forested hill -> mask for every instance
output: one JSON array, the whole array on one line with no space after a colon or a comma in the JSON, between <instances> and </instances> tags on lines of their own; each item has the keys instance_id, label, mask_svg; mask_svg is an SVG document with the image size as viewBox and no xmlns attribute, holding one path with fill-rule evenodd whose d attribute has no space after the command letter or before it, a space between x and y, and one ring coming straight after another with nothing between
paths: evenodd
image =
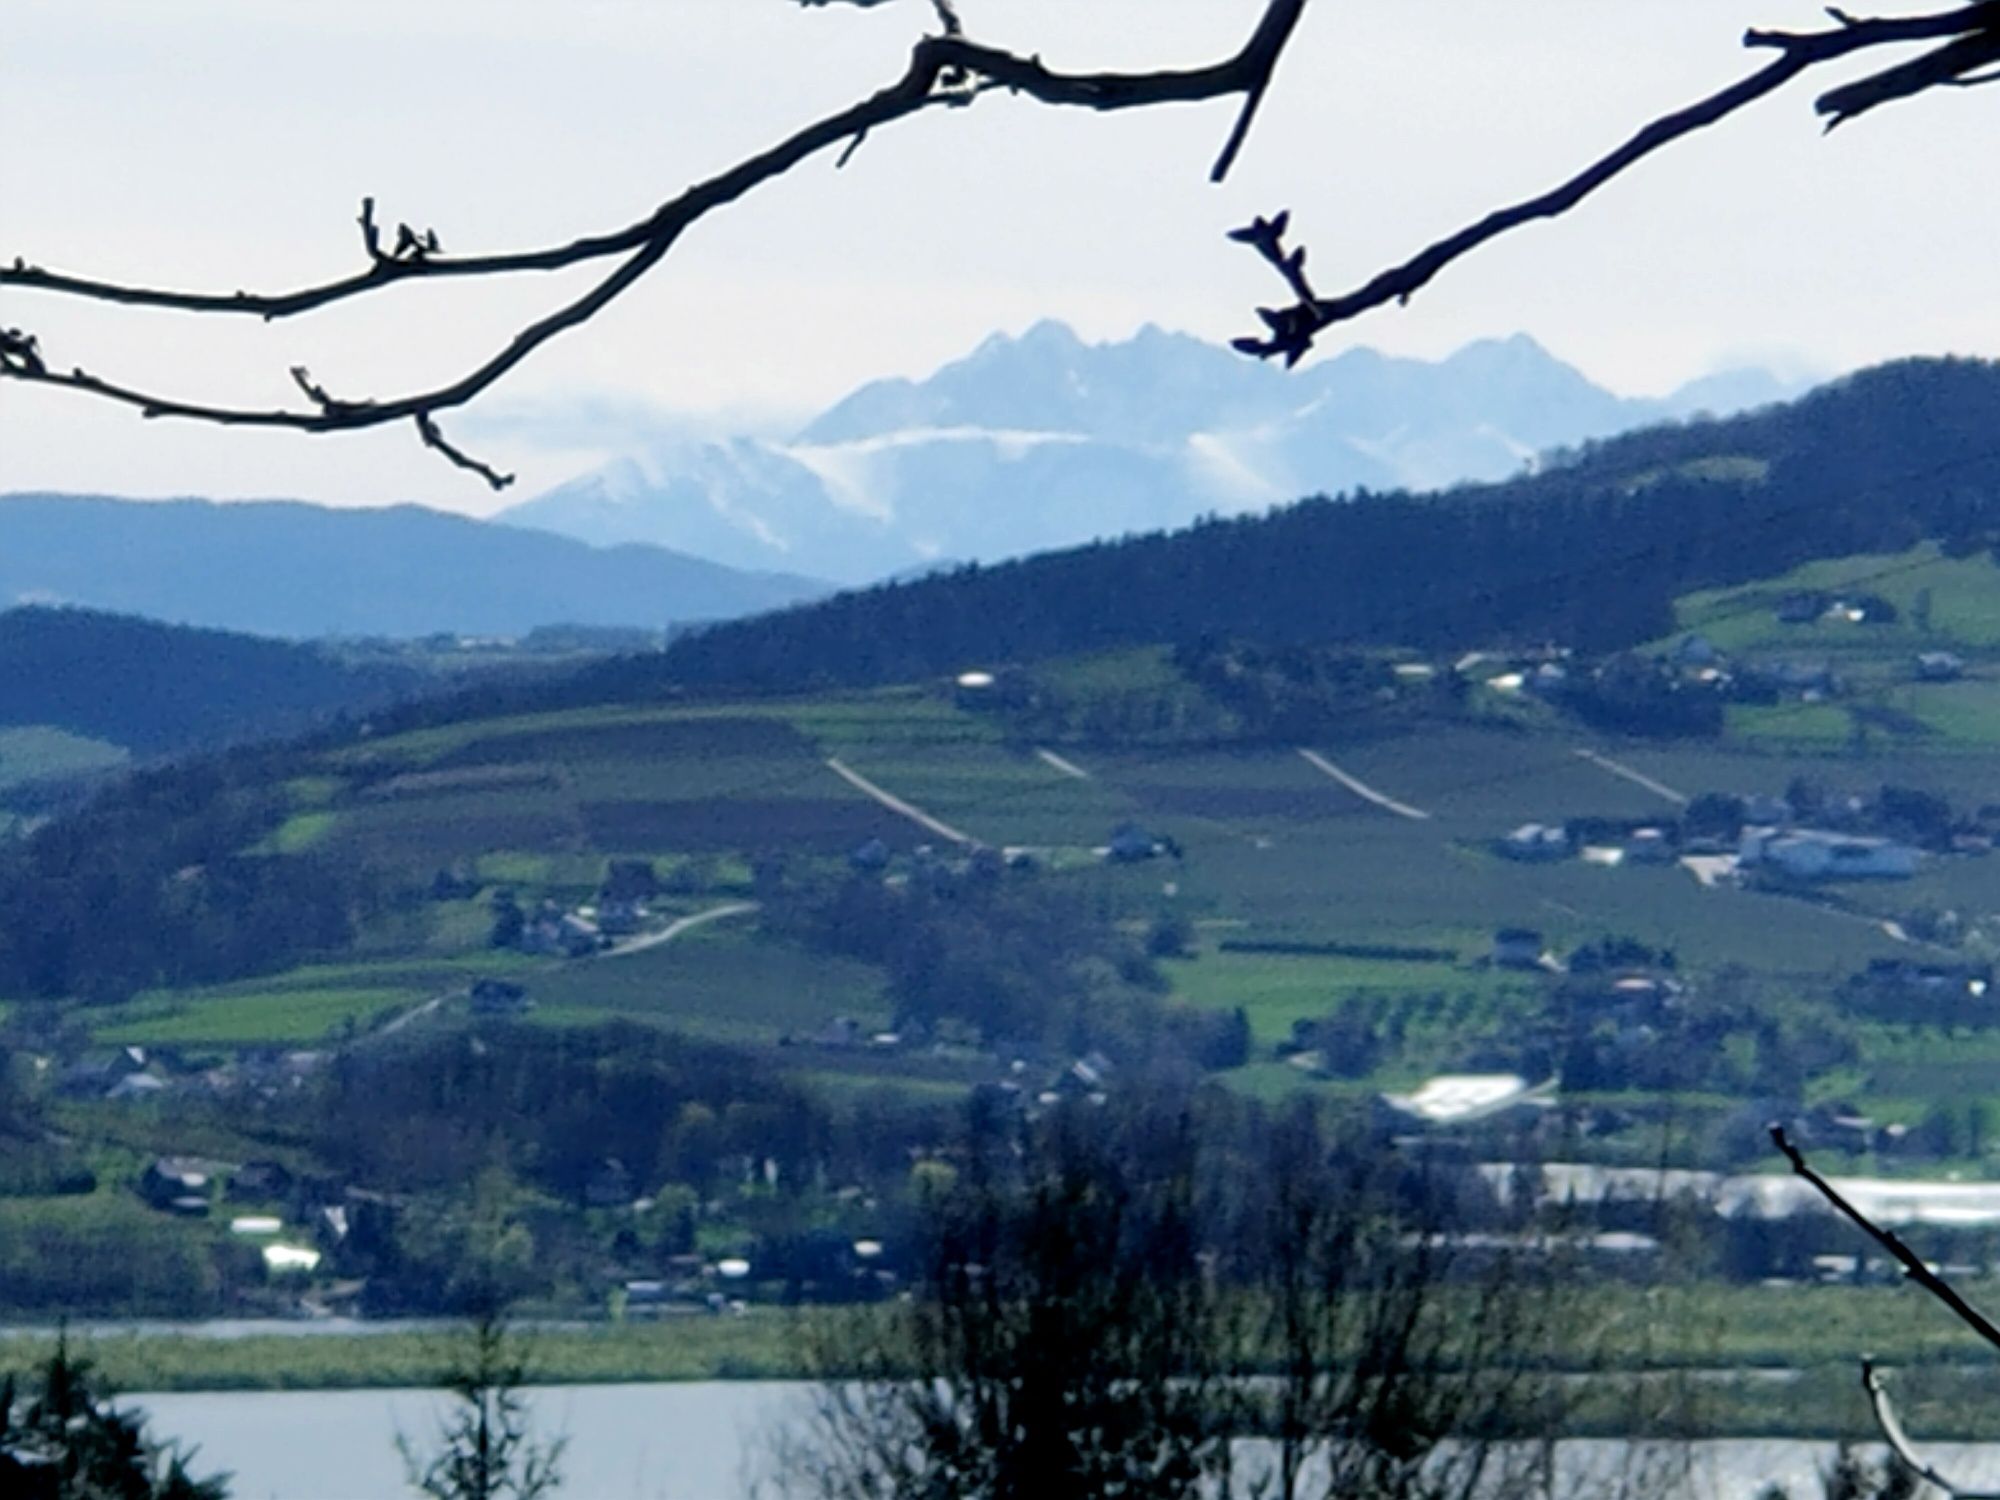
<instances>
[{"instance_id":1,"label":"forested hill","mask_svg":"<svg viewBox=\"0 0 2000 1500\"><path fill-rule=\"evenodd\" d=\"M331 635L412 637L441 632L512 637L555 624L660 628L676 623L725 619L820 596L828 587L803 578L736 570L653 546L592 547L573 540L406 505L344 509L280 501L131 501L95 495L0 494L0 604L63 603L191 625L291 638Z\"/></svg>"},{"instance_id":2,"label":"forested hill","mask_svg":"<svg viewBox=\"0 0 2000 1500\"><path fill-rule=\"evenodd\" d=\"M0 727L51 726L147 755L291 731L338 710L372 707L415 690L420 680L409 670L387 667L352 668L329 659L313 648L218 631L180 627L86 610L33 607L0 612Z\"/></svg>"},{"instance_id":3,"label":"forested hill","mask_svg":"<svg viewBox=\"0 0 2000 1500\"><path fill-rule=\"evenodd\" d=\"M1811 558L1902 548L1926 536L1971 549L1989 544L2000 525L2000 366L1978 360L1908 360L1859 373L1792 404L1738 417L1648 429L1559 456L1532 477L1429 495L1360 493L1342 500L1313 499L1280 510L872 589L699 633L659 657L604 664L573 685L575 697L617 697L675 683L773 689L907 680L980 663L1022 661L1131 643L1232 635L1274 642L1305 640L1441 646L1549 639L1595 650L1628 645L1671 629L1671 599L1689 589L1769 577Z\"/></svg>"}]
</instances>

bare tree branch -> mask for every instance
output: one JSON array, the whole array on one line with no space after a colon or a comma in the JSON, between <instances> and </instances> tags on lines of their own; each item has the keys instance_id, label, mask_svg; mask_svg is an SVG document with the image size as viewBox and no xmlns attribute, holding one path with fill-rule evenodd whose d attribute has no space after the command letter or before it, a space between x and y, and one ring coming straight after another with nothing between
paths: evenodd
<instances>
[{"instance_id":1,"label":"bare tree branch","mask_svg":"<svg viewBox=\"0 0 2000 1500\"><path fill-rule=\"evenodd\" d=\"M1782 1125L1773 1123L1769 1128L1772 1140L1791 1165L1793 1172L1813 1187L1836 1211L1851 1221L1901 1265L1909 1278L1946 1306L1966 1326L1995 1348L2000 1350L2000 1329L1924 1262L1894 1232L1875 1224L1808 1164L1802 1152L1791 1141Z\"/></svg>"},{"instance_id":2,"label":"bare tree branch","mask_svg":"<svg viewBox=\"0 0 2000 1500\"><path fill-rule=\"evenodd\" d=\"M1812 1167L1781 1125L1773 1122L1768 1131L1796 1174L1814 1188L1836 1211L1848 1219L1903 1266L1907 1276L1943 1303L1962 1323L1994 1347L2000 1348L2000 1330L1932 1269L1892 1231L1874 1223ZM1974 1491L1951 1484L1914 1450L1888 1396L1880 1373L1871 1360L1863 1359L1862 1380L1876 1423L1896 1457L1920 1478L1959 1500L2000 1500L2000 1491Z\"/></svg>"},{"instance_id":3,"label":"bare tree branch","mask_svg":"<svg viewBox=\"0 0 2000 1500\"><path fill-rule=\"evenodd\" d=\"M950 4L938 7L945 33L920 40L902 77L867 99L801 129L783 142L664 203L644 220L611 233L526 252L454 258L442 255L436 234L400 224L393 249L384 251L372 199L364 199L358 221L369 266L353 275L288 292L212 294L136 286L50 272L18 258L0 270L0 284L109 302L205 313L248 313L268 319L292 316L408 280L557 270L616 255L629 256L585 294L519 331L503 349L460 379L435 389L382 400L335 401L295 370L294 378L313 405L310 410L229 408L138 390L72 368L67 374L50 368L31 334L10 329L0 341L0 377L52 385L139 408L144 415L313 432L352 430L414 418L426 443L498 487L505 478L450 446L438 436L433 414L468 402L554 336L595 316L658 263L692 224L833 145L857 143L871 131L937 104L962 105L987 88L1005 88L1047 105L1109 111L1242 95L1246 103L1211 174L1219 180L1236 157L1271 74L1308 0L1271 0L1243 49L1222 62L1194 69L1130 73L1061 73L1040 61L970 41Z\"/></svg>"},{"instance_id":4,"label":"bare tree branch","mask_svg":"<svg viewBox=\"0 0 2000 1500\"><path fill-rule=\"evenodd\" d=\"M1743 39L1746 46L1777 49L1778 58L1741 81L1649 123L1619 147L1548 192L1498 210L1423 249L1407 261L1383 271L1354 291L1328 299L1314 296L1287 277L1297 300L1288 307L1257 309L1267 333L1234 340L1238 351L1264 358L1281 357L1292 366L1309 351L1318 333L1390 302L1405 302L1449 265L1493 239L1537 220L1557 217L1652 154L1687 135L1724 120L1816 66L1869 48L1948 37L1958 39L1922 58L1821 96L1814 107L1835 125L1881 103L1962 78L2000 57L2000 0L1983 0L1948 11L1906 18L1856 19L1832 10L1836 28L1811 34L1750 30ZM1253 226L1236 234L1281 268L1287 259L1280 234L1266 243Z\"/></svg>"},{"instance_id":5,"label":"bare tree branch","mask_svg":"<svg viewBox=\"0 0 2000 1500\"><path fill-rule=\"evenodd\" d=\"M1893 1454L1919 1478L1957 1500L2000 1500L2000 1491L1967 1489L1948 1480L1916 1452L1901 1424L1888 1395L1881 1375L1872 1362L1863 1360L1862 1379L1876 1423Z\"/></svg>"},{"instance_id":6,"label":"bare tree branch","mask_svg":"<svg viewBox=\"0 0 2000 1500\"><path fill-rule=\"evenodd\" d=\"M418 412L414 420L425 445L439 452L454 465L479 475L497 492L513 484L515 476L510 473L503 473L469 455L446 439L433 418L426 412Z\"/></svg>"},{"instance_id":7,"label":"bare tree branch","mask_svg":"<svg viewBox=\"0 0 2000 1500\"><path fill-rule=\"evenodd\" d=\"M1989 27L1969 33L1904 64L1881 71L1854 84L1830 91L1815 101L1816 112L1829 116L1828 130L1873 108L1942 85L1957 84L2000 58L2000 31Z\"/></svg>"},{"instance_id":8,"label":"bare tree branch","mask_svg":"<svg viewBox=\"0 0 2000 1500\"><path fill-rule=\"evenodd\" d=\"M385 250L372 199L364 199L359 221L368 266L346 277L285 292L215 294L135 286L48 271L19 259L0 269L0 284L102 301L196 312L246 313L272 319L300 314L407 280L558 270L610 257L627 257L582 296L518 331L502 350L450 385L393 398L341 401L294 373L311 410L222 407L137 390L73 369L51 369L32 335L13 328L0 335L0 377L59 386L136 407L146 415L317 432L348 430L413 418L427 444L496 485L504 478L438 438L434 414L471 400L554 336L594 317L659 262L691 224L836 144L843 164L872 130L936 105L963 105L999 87L1048 105L1105 111L1241 95L1243 105L1210 174L1221 181L1238 155L1307 0L1269 0L1253 35L1234 56L1206 67L1138 73L1059 73L1039 60L969 41L950 0L932 0L944 32L920 40L902 77L867 99L809 125L778 145L688 190L626 228L529 251L460 257L443 255L436 233L399 224L393 246ZM1290 216L1282 213L1233 232L1279 272L1294 301L1258 310L1267 332L1233 341L1239 352L1296 363L1326 328L1415 293L1452 263L1505 232L1562 214L1663 147L1731 116L1818 65L1875 47L1934 40L1946 43L1917 58L1826 93L1814 105L1834 126L1880 105L1937 87L1989 82L2000 59L2000 0L1979 0L1944 12L1901 18L1858 19L1834 9L1834 28L1808 33L1749 30L1744 45L1776 50L1775 60L1739 82L1647 124L1625 143L1548 192L1492 212L1341 296L1319 297L1305 273L1305 251L1285 245Z\"/></svg>"}]
</instances>

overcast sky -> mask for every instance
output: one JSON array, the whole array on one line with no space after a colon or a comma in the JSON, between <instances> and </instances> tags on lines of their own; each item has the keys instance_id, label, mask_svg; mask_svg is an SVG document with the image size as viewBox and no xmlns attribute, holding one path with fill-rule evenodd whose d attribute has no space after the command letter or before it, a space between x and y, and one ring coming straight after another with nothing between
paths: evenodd
<instances>
[{"instance_id":1,"label":"overcast sky","mask_svg":"<svg viewBox=\"0 0 2000 1500\"><path fill-rule=\"evenodd\" d=\"M1057 316L1093 338L1123 337L1147 320L1219 340L1252 327L1250 308L1275 292L1262 268L1221 233L1254 212L1291 206L1323 288L1344 288L1493 205L1544 188L1645 121L1755 67L1737 43L1744 25L1820 25L1820 7L1797 0L1314 0L1234 180L1216 189L1204 177L1234 111L1229 102L1107 117L992 98L880 131L842 172L823 158L699 225L649 280L586 329L566 336L445 427L523 475L509 502L576 473L648 412L801 413L881 374L922 374L994 332ZM750 0L0 0L0 255L76 272L220 290L314 280L359 264L356 205L372 192L386 217L435 227L449 251L523 247L627 224L685 185L894 79L931 11L917 0L863 10ZM1383 309L1326 341L1437 357L1473 338L1524 330L1614 389L1649 394L1735 362L1826 373L1909 352L2000 353L2000 199L1987 180L2000 100L1977 89L1924 99L1821 136L1808 81L1671 150L1565 219L1518 233L1449 272L1406 309ZM578 283L530 276L502 285L419 286L271 327L0 292L0 323L37 331L52 362L206 398L273 405L293 398L287 367L303 362L336 393L390 394L457 374ZM410 500L477 512L501 502L421 448L408 428L334 437L220 432L0 383L0 486L137 494L292 495L351 505ZM1076 68L1200 63L1234 50L1262 0L961 0L973 34Z\"/></svg>"}]
</instances>

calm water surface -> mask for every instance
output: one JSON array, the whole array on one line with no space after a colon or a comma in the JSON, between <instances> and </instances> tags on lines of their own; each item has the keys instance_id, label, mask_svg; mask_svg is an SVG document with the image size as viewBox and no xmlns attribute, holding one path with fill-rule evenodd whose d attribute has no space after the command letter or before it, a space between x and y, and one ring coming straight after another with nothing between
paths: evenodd
<instances>
[{"instance_id":1,"label":"calm water surface","mask_svg":"<svg viewBox=\"0 0 2000 1500\"><path fill-rule=\"evenodd\" d=\"M804 1401L810 1388L793 1383L704 1383L556 1386L530 1392L538 1433L566 1435L564 1500L740 1500L763 1459L765 1442ZM231 1500L371 1500L408 1495L395 1439L399 1430L421 1444L435 1433L443 1405L431 1390L380 1390L359 1392L131 1394L122 1403L145 1408L157 1431L200 1446L195 1472L232 1471Z\"/></svg>"},{"instance_id":2,"label":"calm water surface","mask_svg":"<svg viewBox=\"0 0 2000 1500\"><path fill-rule=\"evenodd\" d=\"M555 1386L531 1393L540 1430L569 1436L562 1500L745 1500L756 1475L766 1472L772 1435L802 1410L812 1388L798 1383L708 1383ZM148 1411L158 1431L201 1445L197 1473L223 1467L233 1472L232 1500L387 1500L408 1494L393 1440L399 1430L421 1440L434 1432L441 1405L433 1391L393 1390L320 1393L133 1394L125 1400ZM1820 1500L1817 1470L1833 1459L1831 1444L1777 1440L1745 1440L1697 1444L1689 1494L1699 1500L1751 1500L1773 1481L1788 1489L1793 1500ZM1932 1455L1947 1475L1962 1483L2000 1485L2000 1445L1942 1445ZM1574 1478L1620 1469L1625 1445L1608 1442L1564 1444L1562 1469ZM1587 1481L1575 1487L1580 1495L1606 1492Z\"/></svg>"}]
</instances>

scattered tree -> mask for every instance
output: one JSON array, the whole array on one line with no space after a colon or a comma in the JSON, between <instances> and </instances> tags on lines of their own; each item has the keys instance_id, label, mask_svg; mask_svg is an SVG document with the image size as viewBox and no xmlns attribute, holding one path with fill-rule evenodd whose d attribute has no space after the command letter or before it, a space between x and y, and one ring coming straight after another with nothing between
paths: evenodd
<instances>
[{"instance_id":1,"label":"scattered tree","mask_svg":"<svg viewBox=\"0 0 2000 1500\"><path fill-rule=\"evenodd\" d=\"M463 1336L463 1344L443 1382L453 1400L452 1410L441 1422L434 1448L427 1454L403 1433L396 1437L411 1490L429 1500L541 1500L559 1490L565 1438L537 1441L524 1388L528 1371L519 1343L497 1303L491 1303L476 1314Z\"/></svg>"},{"instance_id":2,"label":"scattered tree","mask_svg":"<svg viewBox=\"0 0 2000 1500\"><path fill-rule=\"evenodd\" d=\"M1531 1267L1540 1247L1486 1247L1478 1264L1444 1229L1450 1200L1425 1173L1360 1142L1333 1143L1306 1109L1273 1128L1266 1157L1203 1160L1213 1141L1183 1117L1170 1122L1076 1107L1031 1126L975 1130L964 1174L943 1182L929 1206L929 1238L912 1298L884 1309L858 1342L846 1323L825 1352L827 1378L785 1464L788 1489L832 1500L1118 1494L1176 1500L1257 1493L1273 1500L1461 1500L1541 1494L1561 1386L1546 1375L1555 1323L1551 1260Z\"/></svg>"},{"instance_id":3,"label":"scattered tree","mask_svg":"<svg viewBox=\"0 0 2000 1500\"><path fill-rule=\"evenodd\" d=\"M58 1341L31 1397L21 1395L11 1374L0 1385L0 1491L12 1500L226 1500L228 1488L225 1474L196 1479L188 1469L194 1453L148 1435L143 1411L114 1406L95 1390L90 1361L71 1353L66 1338Z\"/></svg>"}]
</instances>

